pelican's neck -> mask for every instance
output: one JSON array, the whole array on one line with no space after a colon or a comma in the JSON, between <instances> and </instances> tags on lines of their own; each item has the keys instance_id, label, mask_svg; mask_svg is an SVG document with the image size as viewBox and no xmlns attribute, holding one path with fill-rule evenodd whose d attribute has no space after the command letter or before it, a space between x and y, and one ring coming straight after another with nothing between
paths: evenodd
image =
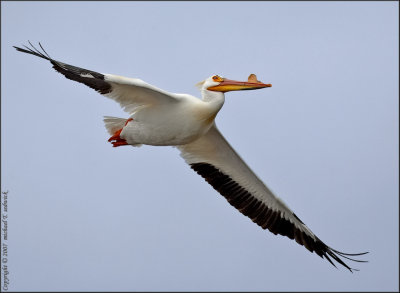
<instances>
[{"instance_id":1,"label":"pelican's neck","mask_svg":"<svg viewBox=\"0 0 400 293\"><path fill-rule=\"evenodd\" d=\"M193 112L197 119L198 120L203 122L204 129L202 130L206 131L213 125L215 118L222 107L224 103L224 94L220 92L214 92L202 89L201 91L202 95L202 100L197 102L195 108Z\"/></svg>"},{"instance_id":2,"label":"pelican's neck","mask_svg":"<svg viewBox=\"0 0 400 293\"><path fill-rule=\"evenodd\" d=\"M225 101L224 93L215 91L210 91L206 89L203 88L201 92L202 92L202 100L217 113L222 107Z\"/></svg>"}]
</instances>

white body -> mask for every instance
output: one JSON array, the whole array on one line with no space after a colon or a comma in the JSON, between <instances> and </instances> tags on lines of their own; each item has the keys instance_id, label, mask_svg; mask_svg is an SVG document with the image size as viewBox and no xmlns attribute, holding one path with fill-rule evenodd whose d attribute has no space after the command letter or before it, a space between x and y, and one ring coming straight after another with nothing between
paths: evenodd
<instances>
[{"instance_id":1,"label":"white body","mask_svg":"<svg viewBox=\"0 0 400 293\"><path fill-rule=\"evenodd\" d=\"M188 143L195 140L206 133L213 123L213 113L208 109L207 104L192 96L188 95L183 95L178 98L178 102L172 106L168 105L159 106L157 105L144 107L130 117L134 119L124 127L120 136L130 144L142 144L163 146L170 145L179 145Z\"/></svg>"}]
</instances>

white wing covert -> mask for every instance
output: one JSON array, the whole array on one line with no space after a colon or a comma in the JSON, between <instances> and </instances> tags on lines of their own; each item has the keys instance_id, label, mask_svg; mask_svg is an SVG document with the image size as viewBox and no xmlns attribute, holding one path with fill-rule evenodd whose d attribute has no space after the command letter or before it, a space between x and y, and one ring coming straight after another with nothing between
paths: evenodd
<instances>
[{"instance_id":1,"label":"white wing covert","mask_svg":"<svg viewBox=\"0 0 400 293\"><path fill-rule=\"evenodd\" d=\"M143 106L165 105L166 104L170 105L178 101L178 95L166 92L139 79L133 78L129 78L121 76L109 74L104 74L104 78L105 82L111 85L111 90L104 95L118 102L123 109L131 115L139 108Z\"/></svg>"}]
</instances>

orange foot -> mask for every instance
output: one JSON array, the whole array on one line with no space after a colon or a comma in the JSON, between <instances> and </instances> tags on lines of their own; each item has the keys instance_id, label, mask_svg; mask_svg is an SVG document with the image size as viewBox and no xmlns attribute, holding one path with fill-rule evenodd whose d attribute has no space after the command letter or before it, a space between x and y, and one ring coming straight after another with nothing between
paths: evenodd
<instances>
[{"instance_id":1,"label":"orange foot","mask_svg":"<svg viewBox=\"0 0 400 293\"><path fill-rule=\"evenodd\" d=\"M124 145L128 145L125 139L122 139L120 136L121 131L122 133L122 128L120 129L114 133L114 135L107 140L113 144L113 147L116 147Z\"/></svg>"},{"instance_id":2,"label":"orange foot","mask_svg":"<svg viewBox=\"0 0 400 293\"><path fill-rule=\"evenodd\" d=\"M113 141L111 142L113 145L113 147L117 147L127 145L129 144L125 141L127 140L122 139L120 140Z\"/></svg>"},{"instance_id":3,"label":"orange foot","mask_svg":"<svg viewBox=\"0 0 400 293\"><path fill-rule=\"evenodd\" d=\"M121 132L122 132L123 128L122 128L118 130L114 133L114 135L107 140L113 144L113 147L123 146L124 145L128 145L128 144L124 138L123 140L120 136ZM134 120L131 118L126 121L125 126L131 121Z\"/></svg>"}]
</instances>

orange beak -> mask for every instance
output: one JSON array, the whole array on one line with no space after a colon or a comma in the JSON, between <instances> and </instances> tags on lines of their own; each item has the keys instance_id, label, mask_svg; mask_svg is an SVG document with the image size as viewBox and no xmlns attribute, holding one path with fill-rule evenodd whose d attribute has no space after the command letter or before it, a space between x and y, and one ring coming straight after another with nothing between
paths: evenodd
<instances>
[{"instance_id":1,"label":"orange beak","mask_svg":"<svg viewBox=\"0 0 400 293\"><path fill-rule=\"evenodd\" d=\"M273 86L270 84L265 84L257 80L256 76L252 73L249 77L247 82L236 81L227 79L224 78L222 82L221 81L219 85L213 86L208 88L208 90L214 91L225 92L231 91L246 90L252 90L264 88Z\"/></svg>"}]
</instances>

